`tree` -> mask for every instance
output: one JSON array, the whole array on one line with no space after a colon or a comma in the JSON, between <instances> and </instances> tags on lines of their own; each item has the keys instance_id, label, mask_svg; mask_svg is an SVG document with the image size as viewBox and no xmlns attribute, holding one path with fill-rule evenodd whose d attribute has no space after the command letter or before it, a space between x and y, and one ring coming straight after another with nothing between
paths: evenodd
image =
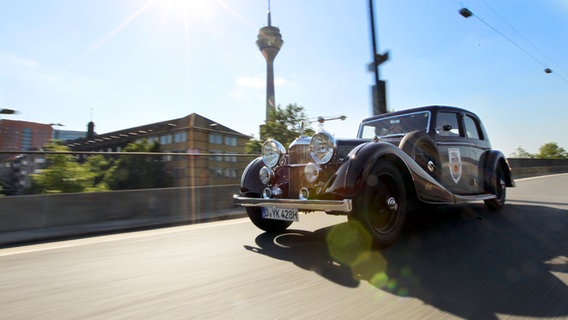
<instances>
[{"instance_id":1,"label":"tree","mask_svg":"<svg viewBox=\"0 0 568 320\"><path fill-rule=\"evenodd\" d=\"M33 190L40 193L60 193L85 192L98 191L93 182L95 175L85 166L78 163L72 155L66 154L50 154L46 156L47 168L42 170L40 173L31 175L33 182ZM68 152L70 148L56 144L51 144L46 147L46 150L60 152Z\"/></svg>"},{"instance_id":2,"label":"tree","mask_svg":"<svg viewBox=\"0 0 568 320\"><path fill-rule=\"evenodd\" d=\"M543 159L564 159L568 157L567 153L566 153L565 149L562 148L558 146L556 142L550 142L541 146L539 150L539 153L535 155L536 158Z\"/></svg>"},{"instance_id":3,"label":"tree","mask_svg":"<svg viewBox=\"0 0 568 320\"><path fill-rule=\"evenodd\" d=\"M93 181L93 191L105 191L109 189L107 182L105 181L105 177L110 169L115 165L113 159L107 159L102 155L94 155L88 157L83 165L92 175Z\"/></svg>"},{"instance_id":4,"label":"tree","mask_svg":"<svg viewBox=\"0 0 568 320\"><path fill-rule=\"evenodd\" d=\"M260 134L263 140L264 139L272 138L277 140L285 146L287 146L295 139L300 136L300 127L303 121L305 126L309 126L309 122L302 106L300 106L294 103L295 104L290 104L283 108L279 105L273 112L272 117L268 120L266 124L262 125L260 129ZM247 143L245 149L247 153L256 154L260 154L263 141L252 139ZM304 129L304 134L309 136L314 134L314 130L308 127Z\"/></svg>"},{"instance_id":5,"label":"tree","mask_svg":"<svg viewBox=\"0 0 568 320\"><path fill-rule=\"evenodd\" d=\"M125 152L157 153L154 155L125 155L121 156L116 165L113 166L106 172L104 180L112 190L137 189L169 187L173 185L173 179L170 174L165 171L164 164L162 160L163 156L160 155L160 145L156 142L151 143L145 139L139 142L128 144L124 149Z\"/></svg>"},{"instance_id":6,"label":"tree","mask_svg":"<svg viewBox=\"0 0 568 320\"><path fill-rule=\"evenodd\" d=\"M262 141L253 138L249 140L245 146L245 153L250 154L259 154L261 153L262 145Z\"/></svg>"},{"instance_id":7,"label":"tree","mask_svg":"<svg viewBox=\"0 0 568 320\"><path fill-rule=\"evenodd\" d=\"M519 146L514 153L511 154L511 157L514 158L534 158L534 155L529 153L525 149L520 146Z\"/></svg>"}]
</instances>

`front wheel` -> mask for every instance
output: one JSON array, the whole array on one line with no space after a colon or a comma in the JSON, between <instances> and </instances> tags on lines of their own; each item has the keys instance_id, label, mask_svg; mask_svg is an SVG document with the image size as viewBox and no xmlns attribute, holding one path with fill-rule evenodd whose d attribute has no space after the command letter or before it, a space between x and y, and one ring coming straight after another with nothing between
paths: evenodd
<instances>
[{"instance_id":1,"label":"front wheel","mask_svg":"<svg viewBox=\"0 0 568 320\"><path fill-rule=\"evenodd\" d=\"M398 167L386 160L380 160L369 174L363 187L363 191L356 201L355 213L357 218L364 227L368 230L377 246L387 246L396 241L400 233L406 217L408 196L406 187L401 173Z\"/></svg>"},{"instance_id":2,"label":"front wheel","mask_svg":"<svg viewBox=\"0 0 568 320\"><path fill-rule=\"evenodd\" d=\"M503 208L505 204L506 196L506 187L505 174L502 166L498 165L490 183L490 192L494 194L497 197L494 199L486 200L484 201L487 208L491 210L499 210Z\"/></svg>"},{"instance_id":3,"label":"front wheel","mask_svg":"<svg viewBox=\"0 0 568 320\"><path fill-rule=\"evenodd\" d=\"M291 221L274 220L270 219L266 219L262 217L262 208L258 207L246 207L246 211L249 218L253 223L254 225L263 230L269 232L278 232L286 230L292 223Z\"/></svg>"}]
</instances>

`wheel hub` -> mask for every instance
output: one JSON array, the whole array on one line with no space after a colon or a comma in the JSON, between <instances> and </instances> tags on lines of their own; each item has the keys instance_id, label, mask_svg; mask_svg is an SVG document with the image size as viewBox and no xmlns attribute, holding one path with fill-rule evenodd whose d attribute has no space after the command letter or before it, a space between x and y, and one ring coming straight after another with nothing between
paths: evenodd
<instances>
[{"instance_id":1,"label":"wheel hub","mask_svg":"<svg viewBox=\"0 0 568 320\"><path fill-rule=\"evenodd\" d=\"M389 197L387 200L387 206L388 206L390 210L395 211L398 209L398 204L395 198L393 197Z\"/></svg>"},{"instance_id":2,"label":"wheel hub","mask_svg":"<svg viewBox=\"0 0 568 320\"><path fill-rule=\"evenodd\" d=\"M431 161L428 161L427 166L428 169L431 173L434 172L434 171L436 167L433 161L429 160Z\"/></svg>"}]
</instances>

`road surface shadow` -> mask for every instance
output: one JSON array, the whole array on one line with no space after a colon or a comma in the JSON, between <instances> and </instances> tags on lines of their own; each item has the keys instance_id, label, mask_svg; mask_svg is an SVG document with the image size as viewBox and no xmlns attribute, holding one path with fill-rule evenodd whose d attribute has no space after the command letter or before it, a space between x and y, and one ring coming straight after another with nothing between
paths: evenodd
<instances>
[{"instance_id":1,"label":"road surface shadow","mask_svg":"<svg viewBox=\"0 0 568 320\"><path fill-rule=\"evenodd\" d=\"M245 246L245 249L278 259L291 262L300 267L314 272L331 281L347 287L357 287L363 280L379 289L404 297L414 297L441 310L463 318L496 319L498 314L514 315L525 317L568 317L568 285L565 281L568 276L568 211L549 207L510 204L500 213L488 211L481 203L426 209L412 217L398 242L389 248L377 250L370 248L367 236L358 226L351 223L343 223L311 232L300 230L289 230L276 234L262 233L255 239L257 247Z\"/></svg>"}]
</instances>

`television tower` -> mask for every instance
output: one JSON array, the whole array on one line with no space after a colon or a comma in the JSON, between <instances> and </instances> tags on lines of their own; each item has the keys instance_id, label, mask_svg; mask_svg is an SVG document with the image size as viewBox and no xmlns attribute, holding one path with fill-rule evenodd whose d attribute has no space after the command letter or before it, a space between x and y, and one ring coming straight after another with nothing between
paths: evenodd
<instances>
[{"instance_id":1,"label":"television tower","mask_svg":"<svg viewBox=\"0 0 568 320\"><path fill-rule=\"evenodd\" d=\"M268 122L273 115L276 107L275 102L274 75L274 68L273 63L275 58L283 44L282 36L278 27L271 26L271 21L270 0L268 0L268 25L260 29L256 42L267 63L266 109L266 118L265 122Z\"/></svg>"}]
</instances>

